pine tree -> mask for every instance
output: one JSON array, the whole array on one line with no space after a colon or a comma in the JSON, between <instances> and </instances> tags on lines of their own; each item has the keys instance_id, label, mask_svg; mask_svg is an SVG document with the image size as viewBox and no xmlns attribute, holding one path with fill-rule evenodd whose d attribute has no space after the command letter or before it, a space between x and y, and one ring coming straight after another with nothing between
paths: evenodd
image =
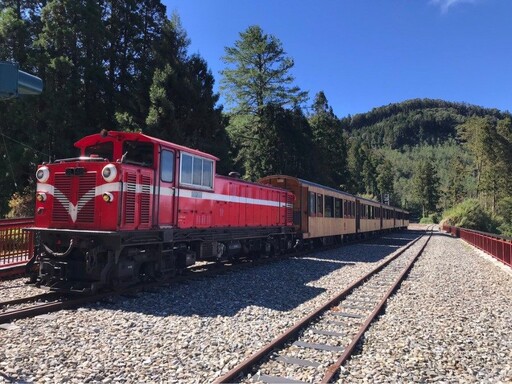
<instances>
[{"instance_id":1,"label":"pine tree","mask_svg":"<svg viewBox=\"0 0 512 384\"><path fill-rule=\"evenodd\" d=\"M299 105L307 99L307 93L292 85L294 79L290 72L294 65L294 60L287 56L280 41L274 36L265 34L259 26L251 26L240 34L240 40L236 41L234 47L225 47L226 55L222 58L226 64L231 66L221 71L223 78L221 82L221 90L225 92L226 101L234 108L230 111L239 114L247 114L260 116L265 105L270 104L281 107Z\"/></svg>"},{"instance_id":2,"label":"pine tree","mask_svg":"<svg viewBox=\"0 0 512 384\"><path fill-rule=\"evenodd\" d=\"M349 176L347 170L347 147L340 120L336 117L323 92L318 92L312 106L313 113L309 118L310 123L313 135L313 141L315 148L317 169L315 181L336 188L345 188L348 183Z\"/></svg>"},{"instance_id":3,"label":"pine tree","mask_svg":"<svg viewBox=\"0 0 512 384\"><path fill-rule=\"evenodd\" d=\"M427 160L422 160L418 165L413 180L414 189L416 198L421 206L422 208L422 214L424 218L429 212L435 212L437 204L440 198L439 187L440 181L434 166L432 158Z\"/></svg>"},{"instance_id":4,"label":"pine tree","mask_svg":"<svg viewBox=\"0 0 512 384\"><path fill-rule=\"evenodd\" d=\"M255 179L269 173L275 172L280 168L275 157L269 155L273 150L270 146L283 139L277 137L273 117L275 112L285 108L296 110L307 99L307 93L292 85L294 80L289 72L294 64L293 60L286 55L281 43L276 37L265 34L259 26L252 26L240 34L240 40L236 41L234 47L225 47L226 54L222 60L229 66L222 71L221 88L230 107L228 132L233 143L238 165L248 179ZM295 128L300 132L294 137L286 137L289 142L298 137L307 137L307 129L301 120L291 119L300 124Z\"/></svg>"}]
</instances>

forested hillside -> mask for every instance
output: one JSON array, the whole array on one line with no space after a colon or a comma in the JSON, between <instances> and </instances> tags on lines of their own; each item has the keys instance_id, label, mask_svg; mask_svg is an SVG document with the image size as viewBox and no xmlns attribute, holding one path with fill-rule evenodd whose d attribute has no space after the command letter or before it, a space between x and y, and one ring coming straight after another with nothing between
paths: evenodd
<instances>
[{"instance_id":1,"label":"forested hillside","mask_svg":"<svg viewBox=\"0 0 512 384\"><path fill-rule=\"evenodd\" d=\"M468 104L450 102L441 100L423 99L414 99L375 108L370 112L342 118L342 127L354 135L365 138L372 147L388 147L394 149L399 149L404 147L428 144L432 145L444 142L450 138L455 138L457 134L457 126L463 123L470 117L490 117L496 119L502 119L510 115L495 109L490 109Z\"/></svg>"},{"instance_id":2,"label":"forested hillside","mask_svg":"<svg viewBox=\"0 0 512 384\"><path fill-rule=\"evenodd\" d=\"M509 176L512 172L512 126L510 113L471 105L440 100L414 99L375 108L369 112L350 116L336 116L326 94L320 90L302 91L291 74L294 64L279 39L254 25L241 32L231 46L225 47L224 70L213 75L203 57L187 52L190 42L177 14L168 17L164 4L155 0L111 1L78 1L60 0L34 1L0 0L0 61L19 62L20 68L42 78L45 91L39 96L0 101L0 146L1 164L0 215L31 215L35 165L41 162L75 155L73 144L80 137L107 129L137 131L215 154L221 159L217 172L225 174L234 169L251 181L268 174L289 174L378 200L388 196L391 203L408 209L417 217L439 214L467 199L474 199L470 206L488 213L493 224L488 229L512 230L512 188ZM220 84L220 94L214 92L215 80ZM221 94L227 105L219 104Z\"/></svg>"}]
</instances>

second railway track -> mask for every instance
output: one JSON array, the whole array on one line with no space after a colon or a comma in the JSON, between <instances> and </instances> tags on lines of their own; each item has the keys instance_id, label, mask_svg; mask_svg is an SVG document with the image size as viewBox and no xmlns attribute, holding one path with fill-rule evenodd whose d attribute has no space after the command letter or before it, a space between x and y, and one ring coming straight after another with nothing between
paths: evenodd
<instances>
[{"instance_id":1,"label":"second railway track","mask_svg":"<svg viewBox=\"0 0 512 384\"><path fill-rule=\"evenodd\" d=\"M316 310L298 322L278 337L215 381L216 383L237 382L245 380L253 382L275 383L330 382L337 376L339 369L350 356L372 322L381 312L391 294L395 291L425 248L432 234L432 230L426 239L422 236L415 239L389 259L382 263ZM424 242L419 251L415 252L411 249L412 245L420 241Z\"/></svg>"},{"instance_id":2,"label":"second railway track","mask_svg":"<svg viewBox=\"0 0 512 384\"><path fill-rule=\"evenodd\" d=\"M77 308L92 302L108 300L116 296L131 296L138 291L151 290L166 285L180 283L189 280L203 279L209 277L228 272L232 272L283 260L292 257L300 257L316 251L314 250L303 250L297 253L282 254L276 257L252 258L246 258L226 263L209 262L192 266L186 269L184 273L169 280L143 283L123 289L102 292L97 294L82 295L78 294L63 294L56 292L46 292L29 296L17 297L0 302L0 324L6 323L20 319L28 318L61 310ZM5 289L13 289L25 287L26 283L11 287L5 287ZM329 249L334 246L326 246L323 250Z\"/></svg>"}]
</instances>

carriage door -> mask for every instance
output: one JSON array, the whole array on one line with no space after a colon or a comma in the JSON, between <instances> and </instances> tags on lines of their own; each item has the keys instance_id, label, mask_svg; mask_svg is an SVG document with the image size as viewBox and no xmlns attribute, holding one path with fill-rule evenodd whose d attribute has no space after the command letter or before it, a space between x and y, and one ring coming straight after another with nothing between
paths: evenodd
<instances>
[{"instance_id":1,"label":"carriage door","mask_svg":"<svg viewBox=\"0 0 512 384\"><path fill-rule=\"evenodd\" d=\"M176 155L174 151L167 149L162 149L160 155L160 164L159 183L154 185L159 185L159 190L155 191L157 204L156 210L158 218L158 224L162 226L172 226L176 224L175 190L176 174L175 170L176 166Z\"/></svg>"},{"instance_id":2,"label":"carriage door","mask_svg":"<svg viewBox=\"0 0 512 384\"><path fill-rule=\"evenodd\" d=\"M305 233L309 233L309 222L308 199L308 187L302 187L299 183L299 190L301 195L300 200L300 205L298 214L298 218L294 211L294 223L295 225L299 224L300 226L301 232Z\"/></svg>"},{"instance_id":3,"label":"carriage door","mask_svg":"<svg viewBox=\"0 0 512 384\"><path fill-rule=\"evenodd\" d=\"M356 217L356 233L359 233L360 231L360 220L361 216L360 201L358 200L356 200L356 213L355 211Z\"/></svg>"}]
</instances>

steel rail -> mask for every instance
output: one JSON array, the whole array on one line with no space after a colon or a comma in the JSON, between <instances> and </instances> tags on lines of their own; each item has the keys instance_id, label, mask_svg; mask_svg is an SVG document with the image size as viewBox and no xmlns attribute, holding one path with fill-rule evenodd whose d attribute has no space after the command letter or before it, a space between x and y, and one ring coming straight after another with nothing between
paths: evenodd
<instances>
[{"instance_id":1,"label":"steel rail","mask_svg":"<svg viewBox=\"0 0 512 384\"><path fill-rule=\"evenodd\" d=\"M326 373L322 379L321 383L329 383L335 376L340 368L348 359L352 354L357 344L362 338L365 332L367 331L371 324L383 310L385 305L389 298L397 289L401 283L410 271L420 255L422 254L428 243L432 235L432 230L430 235L418 253L411 260L403 270L378 304L361 327L348 346L344 350L342 354L335 363L328 367Z\"/></svg>"},{"instance_id":2,"label":"steel rail","mask_svg":"<svg viewBox=\"0 0 512 384\"><path fill-rule=\"evenodd\" d=\"M39 301L42 300L51 300L55 298L55 296L60 297L61 295L57 293L49 292L51 293L45 293L39 294L32 296L14 299L9 300L1 302L0 303L0 308L6 307L8 306L21 304Z\"/></svg>"},{"instance_id":3,"label":"steel rail","mask_svg":"<svg viewBox=\"0 0 512 384\"><path fill-rule=\"evenodd\" d=\"M307 327L313 320L317 319L320 315L339 302L356 288L364 283L370 277L380 271L410 248L414 244L425 235L426 232L410 242L389 259L381 263L361 278L351 284L344 290L308 315L303 318L268 344L257 351L220 377L214 380L214 384L227 383L235 382L241 377L250 371L256 365L273 351L273 350L282 346L292 338L293 338L303 329Z\"/></svg>"}]
</instances>

